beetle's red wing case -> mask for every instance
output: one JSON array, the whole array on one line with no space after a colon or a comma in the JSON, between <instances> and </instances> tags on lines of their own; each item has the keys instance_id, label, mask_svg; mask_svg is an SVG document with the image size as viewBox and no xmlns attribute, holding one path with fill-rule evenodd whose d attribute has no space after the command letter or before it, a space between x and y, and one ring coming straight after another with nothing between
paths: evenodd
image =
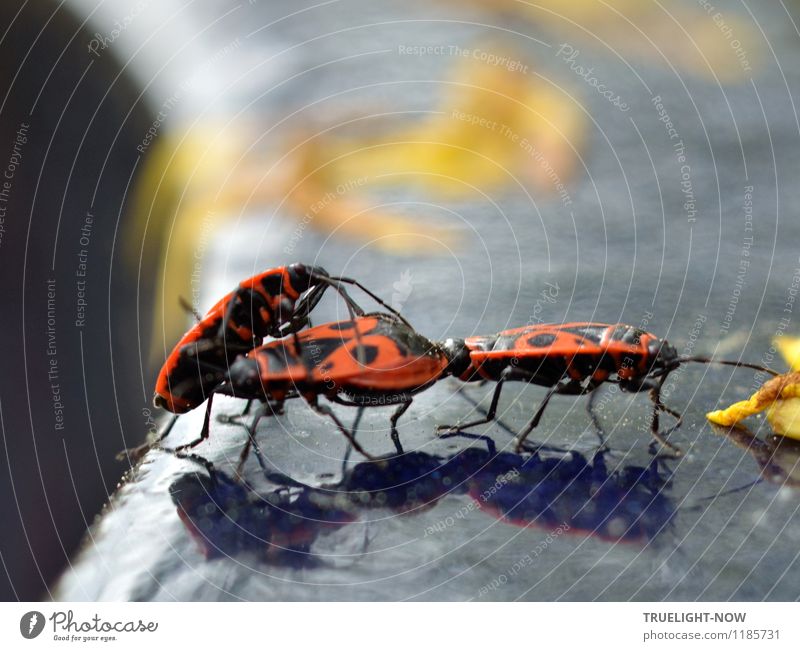
<instances>
[{"instance_id":1,"label":"beetle's red wing case","mask_svg":"<svg viewBox=\"0 0 800 651\"><path fill-rule=\"evenodd\" d=\"M321 387L330 391L332 387L365 391L390 392L412 390L433 382L443 374L448 364L447 358L436 346L395 319L384 315L371 315L347 321L325 324L306 330L294 337L290 337L261 346L253 353L258 359L263 385L288 382ZM301 346L298 353L296 342Z\"/></svg>"},{"instance_id":2,"label":"beetle's red wing case","mask_svg":"<svg viewBox=\"0 0 800 651\"><path fill-rule=\"evenodd\" d=\"M646 372L649 364L648 344L656 338L649 333L625 324L610 324L586 322L573 322L563 324L537 324L503 331L492 337L473 337L466 340L474 371L488 379L496 379L485 365L506 360L524 364L539 363L542 376L558 375L561 371L549 373L555 362L573 379L582 379L591 375L597 381L605 380L614 371L623 379Z\"/></svg>"}]
</instances>

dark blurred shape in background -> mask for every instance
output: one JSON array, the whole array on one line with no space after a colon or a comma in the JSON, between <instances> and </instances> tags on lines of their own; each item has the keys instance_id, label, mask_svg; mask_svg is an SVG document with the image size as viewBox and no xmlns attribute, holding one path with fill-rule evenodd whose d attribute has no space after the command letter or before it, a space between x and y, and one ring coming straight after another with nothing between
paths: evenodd
<instances>
[{"instance_id":1,"label":"dark blurred shape in background","mask_svg":"<svg viewBox=\"0 0 800 651\"><path fill-rule=\"evenodd\" d=\"M27 2L7 0L0 4L0 86L4 94L0 115L0 163L5 172L12 159L15 165L7 198L0 249L0 292L3 314L0 339L3 459L0 463L1 599L35 600L47 595L47 586L62 569L124 469L113 457L125 445L120 437L121 425L142 422L139 405L117 399L141 390L129 331L119 325L135 319L136 278L122 274L112 246L138 156L135 146L151 120L138 93L114 57L87 57L86 45L92 35L63 7L49 1ZM98 273L85 284L86 324L78 328L78 269L82 262ZM54 320L48 333L48 308Z\"/></svg>"}]
</instances>

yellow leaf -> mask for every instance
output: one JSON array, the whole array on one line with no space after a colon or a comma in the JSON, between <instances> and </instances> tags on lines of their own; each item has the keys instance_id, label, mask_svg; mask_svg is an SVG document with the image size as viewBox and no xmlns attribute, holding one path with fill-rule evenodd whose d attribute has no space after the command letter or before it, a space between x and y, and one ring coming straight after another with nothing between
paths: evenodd
<instances>
[{"instance_id":1,"label":"yellow leaf","mask_svg":"<svg viewBox=\"0 0 800 651\"><path fill-rule=\"evenodd\" d=\"M545 28L574 47L586 50L586 59L578 58L578 62L590 66L592 55L587 50L601 51L612 57L618 57L636 67L640 60L666 67L674 67L677 71L724 82L744 81L751 76L760 59L761 41L756 28L737 11L726 9L717 9L714 2L703 4L669 0L658 2L646 0L541 0L526 2L516 0L470 0L485 11L509 14Z\"/></svg>"},{"instance_id":2,"label":"yellow leaf","mask_svg":"<svg viewBox=\"0 0 800 651\"><path fill-rule=\"evenodd\" d=\"M433 225L427 220L405 218L371 206L368 199L368 190L375 181L375 168L362 159L355 164L346 164L334 145L323 138L310 139L297 135L298 142L284 164L293 171L287 176L283 185L275 189L282 194L280 199L290 208L289 212L313 228L339 236L344 236L364 241L379 250L396 254L445 254L447 250L459 245L455 229Z\"/></svg>"},{"instance_id":3,"label":"yellow leaf","mask_svg":"<svg viewBox=\"0 0 800 651\"><path fill-rule=\"evenodd\" d=\"M775 432L784 436L795 439L800 440L800 398L795 397L787 399L782 399L777 401L770 406L767 413L767 417L772 427Z\"/></svg>"},{"instance_id":4,"label":"yellow leaf","mask_svg":"<svg viewBox=\"0 0 800 651\"><path fill-rule=\"evenodd\" d=\"M792 372L777 376L767 382L754 394L748 400L737 402L723 410L713 411L706 414L707 419L716 424L729 427L752 415L759 413L769 408L775 408L768 412L768 417L776 433L789 436L797 437L793 434L784 432L795 432L793 416L793 406L789 407L787 411L783 411L784 404L790 402L794 403L800 395L800 372ZM774 422L770 413L774 413Z\"/></svg>"},{"instance_id":5,"label":"yellow leaf","mask_svg":"<svg viewBox=\"0 0 800 651\"><path fill-rule=\"evenodd\" d=\"M573 173L577 158L575 153L583 147L587 118L583 110L566 91L538 77L524 54L491 43L477 44L472 51L489 53L505 65L495 65L473 57L460 61L452 79L439 84L445 91L435 114L413 125L386 130L378 137L321 137L314 148L318 165L331 161L328 184L335 186L367 175L375 182L423 186L427 191L453 198L469 197L496 186L512 186L517 182L531 182L540 190L553 194L563 191L563 184Z\"/></svg>"},{"instance_id":6,"label":"yellow leaf","mask_svg":"<svg viewBox=\"0 0 800 651\"><path fill-rule=\"evenodd\" d=\"M202 238L211 238L215 229L227 215L221 210L233 210L242 193L225 182L229 171L235 167L244 145L235 133L219 130L213 125L205 124L186 131L159 133L149 145L133 195L133 205L125 239L125 261L132 273L145 276L153 269L156 299L154 304L149 356L151 364L159 364L187 325L187 315L179 306L179 298L190 299L192 266Z\"/></svg>"},{"instance_id":7,"label":"yellow leaf","mask_svg":"<svg viewBox=\"0 0 800 651\"><path fill-rule=\"evenodd\" d=\"M723 410L718 410L709 412L705 415L709 421L718 425L729 427L750 416L760 412L763 408L759 408L756 394L751 399L735 403Z\"/></svg>"},{"instance_id":8,"label":"yellow leaf","mask_svg":"<svg viewBox=\"0 0 800 651\"><path fill-rule=\"evenodd\" d=\"M796 337L783 336L773 339L773 344L778 350L790 366L792 370L800 371L800 338Z\"/></svg>"}]
</instances>

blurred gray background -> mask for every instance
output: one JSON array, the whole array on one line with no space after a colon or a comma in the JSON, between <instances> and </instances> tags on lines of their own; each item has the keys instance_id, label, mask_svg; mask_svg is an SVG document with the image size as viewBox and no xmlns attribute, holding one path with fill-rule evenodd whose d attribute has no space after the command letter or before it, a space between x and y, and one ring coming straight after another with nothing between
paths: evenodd
<instances>
[{"instance_id":1,"label":"blurred gray background","mask_svg":"<svg viewBox=\"0 0 800 651\"><path fill-rule=\"evenodd\" d=\"M304 260L362 280L432 339L490 333L535 322L594 321L639 324L685 351L786 367L771 346L774 335L798 333L792 300L800 253L795 205L800 125L796 111L799 39L795 3L693 2L540 3L350 2L102 3L74 0L61 7L25 8L10 26L2 46L17 55L2 123L8 151L41 90L23 166L14 182L15 216L1 242L10 307L3 340L10 369L0 390L6 441L3 559L11 598L42 596L126 468L112 460L115 450L140 443L149 426L151 386L165 353L191 321L177 304L181 294L203 311L244 277L278 264ZM590 535L561 537L511 581L485 595L480 592L549 534L546 528L513 528L476 511L437 537L420 533L463 505L464 495L448 495L422 515L366 512L360 523L316 542L321 559L353 554L353 563L299 569L272 565L253 555L205 561L177 517L166 488L192 465L154 453L117 498L59 585L56 597L71 599L797 599L797 492L787 484L798 457L790 448L779 469L762 478L763 461L705 424L704 412L750 394L755 385L753 372L697 366L683 369L665 399L686 418L673 440L687 451L665 492L677 514L667 531L643 545L613 544ZM298 402L259 429L264 453L282 473L315 485L338 470L345 445L337 433ZM433 427L475 414L453 380L423 393L401 423L405 447L444 455L478 443L468 440L434 441ZM602 402L601 416L611 435L613 469L648 463L647 397L612 394ZM556 397L533 438L590 455L594 444L582 398ZM59 274L58 343L68 434L53 429L46 335L46 277ZM91 248L86 330L74 327L76 258L83 215L91 208L98 220ZM521 427L544 394L540 388L508 387L499 412L511 429ZM234 462L245 434L241 428L217 426L212 442L198 451L224 469ZM366 415L360 438L374 453L390 451L387 408ZM319 307L316 322L344 317L343 305L330 295ZM192 438L202 413L181 419L174 437ZM465 396L487 407L491 388L467 387ZM484 427L502 449L512 438L501 426ZM754 434L769 442L768 426L753 422ZM257 487L261 477L254 461L248 475ZM358 554L365 528L371 544Z\"/></svg>"}]
</instances>

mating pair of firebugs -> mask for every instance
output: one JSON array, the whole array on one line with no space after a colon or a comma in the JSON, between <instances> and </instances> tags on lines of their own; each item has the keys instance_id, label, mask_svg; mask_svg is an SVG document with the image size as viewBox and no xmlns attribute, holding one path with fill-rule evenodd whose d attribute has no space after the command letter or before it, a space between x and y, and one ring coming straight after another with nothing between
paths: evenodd
<instances>
[{"instance_id":1,"label":"mating pair of firebugs","mask_svg":"<svg viewBox=\"0 0 800 651\"><path fill-rule=\"evenodd\" d=\"M271 269L247 279L217 303L178 342L158 374L154 403L176 414L188 411L208 400L205 423L199 439L179 448L193 447L208 437L211 399L216 392L263 403L250 428L250 437L240 459L242 464L251 445L258 420L266 413L280 413L287 398L302 397L315 410L330 417L356 450L372 459L356 439L357 426L364 407L396 405L391 421L391 435L399 454L402 450L396 426L401 415L409 408L414 395L449 375L466 382L496 382L488 413L480 420L437 428L441 432L452 433L494 420L502 388L507 381L520 381L547 387L546 394L527 425L516 436L516 452L520 452L554 394L590 395L589 413L596 388L610 382L629 392L648 392L654 407L649 431L655 440L678 457L682 452L665 437L680 425L681 415L662 404L659 394L668 375L686 361L711 362L701 357L681 357L664 339L629 325L586 322L530 325L490 335L434 342L417 333L403 317L355 279L331 276L319 266L295 264ZM334 287L347 304L350 319L307 328L310 313L328 287ZM349 295L343 285L356 286L389 311L366 314ZM346 428L327 404L319 403L321 395L330 402L359 407L353 427ZM669 413L678 420L667 432L660 432L659 413ZM725 364L763 369L746 363L721 361ZM602 440L599 422L592 414ZM275 338L264 344L264 337Z\"/></svg>"}]
</instances>

